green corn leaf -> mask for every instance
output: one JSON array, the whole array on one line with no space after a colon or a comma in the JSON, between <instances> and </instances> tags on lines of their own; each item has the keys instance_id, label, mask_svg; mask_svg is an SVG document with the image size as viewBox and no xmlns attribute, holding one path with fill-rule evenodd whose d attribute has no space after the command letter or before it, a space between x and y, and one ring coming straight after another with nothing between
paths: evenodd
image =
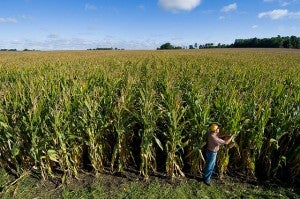
<instances>
[{"instance_id":1,"label":"green corn leaf","mask_svg":"<svg viewBox=\"0 0 300 199\"><path fill-rule=\"evenodd\" d=\"M15 157L19 155L20 151L19 146L15 145L14 145L12 149L12 153L13 157Z\"/></svg>"},{"instance_id":2,"label":"green corn leaf","mask_svg":"<svg viewBox=\"0 0 300 199\"><path fill-rule=\"evenodd\" d=\"M9 129L9 125L6 123L0 121L0 126L1 126L5 129Z\"/></svg>"},{"instance_id":3,"label":"green corn leaf","mask_svg":"<svg viewBox=\"0 0 300 199\"><path fill-rule=\"evenodd\" d=\"M160 140L155 136L154 137L155 141L160 148L162 151L163 149L163 147Z\"/></svg>"},{"instance_id":4,"label":"green corn leaf","mask_svg":"<svg viewBox=\"0 0 300 199\"><path fill-rule=\"evenodd\" d=\"M49 149L47 152L47 154L50 160L57 162L59 162L58 159L59 159L58 156L57 152L55 150Z\"/></svg>"}]
</instances>

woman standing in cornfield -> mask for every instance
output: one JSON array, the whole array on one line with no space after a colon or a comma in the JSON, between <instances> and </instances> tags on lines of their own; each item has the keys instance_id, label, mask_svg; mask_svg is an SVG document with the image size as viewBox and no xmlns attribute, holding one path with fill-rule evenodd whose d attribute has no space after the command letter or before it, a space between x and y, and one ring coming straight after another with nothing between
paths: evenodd
<instances>
[{"instance_id":1,"label":"woman standing in cornfield","mask_svg":"<svg viewBox=\"0 0 300 199\"><path fill-rule=\"evenodd\" d=\"M217 124L213 123L210 127L210 132L208 135L207 141L206 156L206 163L203 174L203 181L206 185L210 186L210 179L212 175L215 165L217 155L220 145L225 144L229 144L233 138L235 134L235 133L228 137L226 137L225 135L225 139L222 139L224 136L220 135L220 130Z\"/></svg>"}]
</instances>

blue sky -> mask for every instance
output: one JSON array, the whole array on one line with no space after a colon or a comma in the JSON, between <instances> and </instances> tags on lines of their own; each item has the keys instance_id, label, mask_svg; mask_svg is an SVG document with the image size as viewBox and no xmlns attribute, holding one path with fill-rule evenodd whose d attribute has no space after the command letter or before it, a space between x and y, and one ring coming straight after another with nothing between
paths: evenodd
<instances>
[{"instance_id":1,"label":"blue sky","mask_svg":"<svg viewBox=\"0 0 300 199\"><path fill-rule=\"evenodd\" d=\"M0 49L5 48L48 50L84 49L100 47L113 47L129 49L155 49L164 43L170 42L174 45L185 46L192 44L216 43L228 44L233 43L235 39L256 37L260 38L278 36L300 36L300 0L0 0Z\"/></svg>"}]
</instances>

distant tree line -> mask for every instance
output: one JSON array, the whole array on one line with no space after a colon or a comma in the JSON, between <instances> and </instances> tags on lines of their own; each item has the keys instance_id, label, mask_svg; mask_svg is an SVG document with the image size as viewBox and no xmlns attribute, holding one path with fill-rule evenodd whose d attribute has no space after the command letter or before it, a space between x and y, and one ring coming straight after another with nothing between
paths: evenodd
<instances>
[{"instance_id":1,"label":"distant tree line","mask_svg":"<svg viewBox=\"0 0 300 199\"><path fill-rule=\"evenodd\" d=\"M174 46L170 43L166 43L162 45L161 44L160 48L157 48L157 50L162 50L169 49L167 50L174 49L183 49L183 47L178 46Z\"/></svg>"},{"instance_id":2,"label":"distant tree line","mask_svg":"<svg viewBox=\"0 0 300 199\"><path fill-rule=\"evenodd\" d=\"M36 51L38 50L32 49L25 49L22 51Z\"/></svg>"},{"instance_id":3,"label":"distant tree line","mask_svg":"<svg viewBox=\"0 0 300 199\"><path fill-rule=\"evenodd\" d=\"M0 49L0 51L19 51L16 49ZM34 49L25 49L22 51L37 51Z\"/></svg>"},{"instance_id":4,"label":"distant tree line","mask_svg":"<svg viewBox=\"0 0 300 199\"><path fill-rule=\"evenodd\" d=\"M114 47L106 48L102 48L104 47L100 48L88 49L86 50L123 50L125 49L112 48Z\"/></svg>"},{"instance_id":5,"label":"distant tree line","mask_svg":"<svg viewBox=\"0 0 300 199\"><path fill-rule=\"evenodd\" d=\"M217 48L289 48L300 49L300 37L292 36L281 37L279 34L277 37L268 38L264 38L260 39L255 37L256 38L244 39L236 39L234 43L232 44L223 44L219 43L216 45L213 43L207 43L202 45L198 45L196 42L194 45L190 45L187 47L176 47L174 46L170 43L166 43L160 46L157 50L176 49L196 49Z\"/></svg>"},{"instance_id":6,"label":"distant tree line","mask_svg":"<svg viewBox=\"0 0 300 199\"><path fill-rule=\"evenodd\" d=\"M17 49L0 49L0 51L17 51Z\"/></svg>"},{"instance_id":7,"label":"distant tree line","mask_svg":"<svg viewBox=\"0 0 300 199\"><path fill-rule=\"evenodd\" d=\"M268 38L258 39L260 38L242 39L236 39L233 45L233 47L239 48L242 47L248 47L275 48L292 48L299 49L300 47L300 37L293 36L289 37L282 37L279 35L276 37Z\"/></svg>"}]
</instances>

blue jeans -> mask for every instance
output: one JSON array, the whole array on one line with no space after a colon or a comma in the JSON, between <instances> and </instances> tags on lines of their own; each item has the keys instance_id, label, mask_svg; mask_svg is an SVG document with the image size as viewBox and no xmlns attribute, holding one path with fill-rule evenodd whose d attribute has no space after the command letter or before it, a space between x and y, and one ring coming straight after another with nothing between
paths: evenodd
<instances>
[{"instance_id":1,"label":"blue jeans","mask_svg":"<svg viewBox=\"0 0 300 199\"><path fill-rule=\"evenodd\" d=\"M203 174L203 178L204 182L209 183L210 183L210 179L213 173L213 172L215 165L216 160L217 152L213 152L208 150L206 150L206 163Z\"/></svg>"}]
</instances>

